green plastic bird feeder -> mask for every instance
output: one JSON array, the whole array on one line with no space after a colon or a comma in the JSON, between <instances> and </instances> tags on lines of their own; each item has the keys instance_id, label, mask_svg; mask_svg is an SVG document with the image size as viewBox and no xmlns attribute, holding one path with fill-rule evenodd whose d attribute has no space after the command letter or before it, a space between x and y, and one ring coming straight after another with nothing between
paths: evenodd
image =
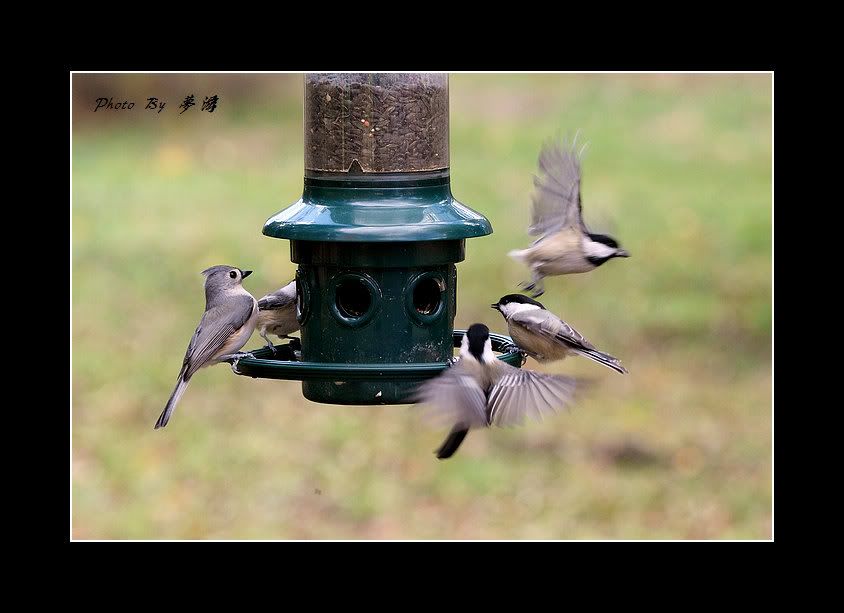
<instances>
[{"instance_id":1,"label":"green plastic bird feeder","mask_svg":"<svg viewBox=\"0 0 844 613\"><path fill-rule=\"evenodd\" d=\"M304 129L305 156L304 191L299 201L268 219L262 231L266 236L290 240L291 260L297 264L297 316L301 325L301 361L275 360L269 348L255 351L256 359L241 359L236 369L247 376L302 380L304 396L313 401L338 404L404 404L421 380L434 376L446 368L462 333L453 331L457 291L457 263L465 258L465 239L491 234L493 229L486 218L456 200L451 193L449 171L448 76L444 74L345 74L309 74L305 76ZM522 356L507 337L493 334L494 347L509 364L521 366Z\"/></svg>"}]
</instances>

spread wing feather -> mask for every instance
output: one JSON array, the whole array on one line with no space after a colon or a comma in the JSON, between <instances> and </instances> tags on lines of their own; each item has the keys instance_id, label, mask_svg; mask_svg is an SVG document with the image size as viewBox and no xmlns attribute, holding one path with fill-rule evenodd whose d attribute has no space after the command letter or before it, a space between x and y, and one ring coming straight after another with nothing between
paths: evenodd
<instances>
[{"instance_id":1,"label":"spread wing feather","mask_svg":"<svg viewBox=\"0 0 844 613\"><path fill-rule=\"evenodd\" d=\"M420 385L412 401L426 406L426 415L432 422L450 425L461 424L468 428L484 427L488 425L486 398L483 390L472 375L460 361L439 376Z\"/></svg>"},{"instance_id":2,"label":"spread wing feather","mask_svg":"<svg viewBox=\"0 0 844 613\"><path fill-rule=\"evenodd\" d=\"M540 421L544 416L566 407L571 403L576 385L576 379L560 375L549 375L521 369L502 364L506 372L493 387L489 396L490 424L502 427L522 424L526 416Z\"/></svg>"},{"instance_id":3,"label":"spread wing feather","mask_svg":"<svg viewBox=\"0 0 844 613\"><path fill-rule=\"evenodd\" d=\"M528 229L528 234L532 236L544 236L566 227L578 228L584 232L588 231L582 219L582 206L580 185L581 181L581 172L580 159L576 149L576 136L570 146L566 143L549 142L545 144L540 154L538 164L541 176L534 176L535 192L533 198L533 213L532 222Z\"/></svg>"}]
</instances>

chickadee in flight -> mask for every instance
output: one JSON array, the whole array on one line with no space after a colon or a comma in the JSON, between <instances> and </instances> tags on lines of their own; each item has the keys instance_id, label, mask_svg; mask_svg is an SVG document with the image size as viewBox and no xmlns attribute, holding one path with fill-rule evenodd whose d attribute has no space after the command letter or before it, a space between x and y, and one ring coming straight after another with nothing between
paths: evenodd
<instances>
[{"instance_id":1,"label":"chickadee in flight","mask_svg":"<svg viewBox=\"0 0 844 613\"><path fill-rule=\"evenodd\" d=\"M526 416L541 420L543 415L567 406L571 401L577 381L571 377L543 374L513 367L499 360L493 352L487 326L475 323L468 329L462 340L459 361L437 377L422 384L418 389L414 401L432 408L434 416L453 426L449 435L436 453L439 459L449 458L456 452L470 429L494 426L508 426L521 424Z\"/></svg>"},{"instance_id":2,"label":"chickadee in flight","mask_svg":"<svg viewBox=\"0 0 844 613\"><path fill-rule=\"evenodd\" d=\"M628 372L615 357L598 350L576 330L549 311L539 302L529 297L519 294L510 294L502 297L499 302L491 305L503 315L508 325L509 333L517 346L539 362L547 362L564 359L567 355L576 354L581 355L595 361L623 374Z\"/></svg>"},{"instance_id":3,"label":"chickadee in flight","mask_svg":"<svg viewBox=\"0 0 844 613\"><path fill-rule=\"evenodd\" d=\"M509 256L525 263L531 269L532 281L528 284L522 284L527 291L533 290L533 297L539 297L544 293L543 278L549 276L588 272L615 257L629 257L629 253L620 247L617 241L609 236L590 232L583 221L580 186L581 178L580 160L573 141L571 147L550 142L544 146L539 157L540 177L534 177L533 216L527 234L540 237L527 249L510 251Z\"/></svg>"},{"instance_id":4,"label":"chickadee in flight","mask_svg":"<svg viewBox=\"0 0 844 613\"><path fill-rule=\"evenodd\" d=\"M253 271L245 271L233 266L217 265L202 271L205 278L206 309L187 349L174 391L155 425L155 429L166 426L191 377L201 368L231 359L237 359L252 354L239 352L252 335L257 320L258 306L253 296L242 287L242 281Z\"/></svg>"},{"instance_id":5,"label":"chickadee in flight","mask_svg":"<svg viewBox=\"0 0 844 613\"><path fill-rule=\"evenodd\" d=\"M296 312L296 281L294 280L275 292L265 296L258 301L259 310L256 328L272 350L276 354L276 349L267 334L273 334L281 338L294 338L289 336L300 328Z\"/></svg>"}]
</instances>

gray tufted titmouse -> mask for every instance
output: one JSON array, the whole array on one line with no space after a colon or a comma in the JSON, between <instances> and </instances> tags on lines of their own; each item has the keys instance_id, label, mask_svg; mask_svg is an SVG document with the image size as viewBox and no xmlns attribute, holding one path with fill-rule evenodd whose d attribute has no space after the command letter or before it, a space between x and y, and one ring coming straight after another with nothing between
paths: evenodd
<instances>
[{"instance_id":1,"label":"gray tufted titmouse","mask_svg":"<svg viewBox=\"0 0 844 613\"><path fill-rule=\"evenodd\" d=\"M528 291L533 290L533 298L540 297L544 292L543 277L588 272L616 257L629 257L629 253L620 247L616 240L610 236L590 232L583 220L582 215L580 154L575 150L575 141L569 146L551 142L543 147L539 159L540 177L534 177L536 192L533 198L533 217L527 233L532 236L539 236L529 248L509 252L510 257L525 263L532 272L532 282L521 285Z\"/></svg>"},{"instance_id":2,"label":"gray tufted titmouse","mask_svg":"<svg viewBox=\"0 0 844 613\"><path fill-rule=\"evenodd\" d=\"M201 368L231 359L252 354L238 353L251 336L256 324L258 309L257 300L242 287L242 280L252 273L232 266L218 265L202 271L205 278L206 309L187 349L175 389L155 425L155 429L166 426L191 377Z\"/></svg>"},{"instance_id":3,"label":"gray tufted titmouse","mask_svg":"<svg viewBox=\"0 0 844 613\"><path fill-rule=\"evenodd\" d=\"M297 319L296 306L296 281L294 280L275 292L265 296L258 301L259 310L256 328L275 354L277 349L268 338L268 334L273 334L283 338L293 338L288 336L299 329L300 325Z\"/></svg>"}]
</instances>

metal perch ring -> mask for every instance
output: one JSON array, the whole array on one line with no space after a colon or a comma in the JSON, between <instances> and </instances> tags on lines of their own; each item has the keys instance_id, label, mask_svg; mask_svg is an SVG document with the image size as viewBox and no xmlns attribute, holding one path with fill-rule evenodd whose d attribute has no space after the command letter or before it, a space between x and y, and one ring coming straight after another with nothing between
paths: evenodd
<instances>
[{"instance_id":1,"label":"metal perch ring","mask_svg":"<svg viewBox=\"0 0 844 613\"><path fill-rule=\"evenodd\" d=\"M389 380L428 379L437 375L450 366L448 362L420 363L379 363L351 364L274 360L272 351L268 346L251 352L255 358L243 357L237 363L237 374L254 378L263 378L283 380L316 381L343 381L380 379ZM524 354L508 336L494 333L489 333L493 351L499 353L498 358L509 365L520 368L524 361ZM466 330L453 330L454 347L459 347ZM277 350L281 350L290 344L277 345Z\"/></svg>"}]
</instances>

